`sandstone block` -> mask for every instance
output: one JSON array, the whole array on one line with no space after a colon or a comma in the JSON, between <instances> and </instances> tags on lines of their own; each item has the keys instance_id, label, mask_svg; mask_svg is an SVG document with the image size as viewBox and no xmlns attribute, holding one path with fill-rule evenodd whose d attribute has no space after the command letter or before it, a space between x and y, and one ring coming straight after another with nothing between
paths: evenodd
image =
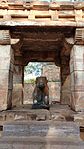
<instances>
[{"instance_id":1,"label":"sandstone block","mask_svg":"<svg viewBox=\"0 0 84 149\"><path fill-rule=\"evenodd\" d=\"M17 136L17 137L26 136L37 136L42 137L40 136L45 137L53 137L62 139L63 137L66 138L74 140L79 139L80 135L79 131L79 127L76 123L70 122L66 123L68 122L47 121L34 121L30 122L32 121L28 122L27 121L25 122L26 121L20 122L21 121L17 122L19 121L11 123L6 123L3 128L3 135L6 136L12 136L10 137L14 136L12 137Z\"/></svg>"},{"instance_id":2,"label":"sandstone block","mask_svg":"<svg viewBox=\"0 0 84 149\"><path fill-rule=\"evenodd\" d=\"M6 58L10 59L11 62L14 63L14 53L12 52L14 52L10 45L0 45L0 49L1 53L0 51L0 57L4 59Z\"/></svg>"},{"instance_id":3,"label":"sandstone block","mask_svg":"<svg viewBox=\"0 0 84 149\"><path fill-rule=\"evenodd\" d=\"M1 57L0 58L0 69L1 69L5 70L6 68L6 70L9 69L13 72L13 63L10 63L10 58L5 57L7 58Z\"/></svg>"},{"instance_id":4,"label":"sandstone block","mask_svg":"<svg viewBox=\"0 0 84 149\"><path fill-rule=\"evenodd\" d=\"M22 102L23 90L23 88L22 84L13 84L13 89L12 100L13 98L12 102L12 106L16 106L17 104L17 106L22 104L23 100Z\"/></svg>"},{"instance_id":5,"label":"sandstone block","mask_svg":"<svg viewBox=\"0 0 84 149\"><path fill-rule=\"evenodd\" d=\"M14 70L13 83L16 84L22 83L22 66L18 66L14 65Z\"/></svg>"},{"instance_id":6,"label":"sandstone block","mask_svg":"<svg viewBox=\"0 0 84 149\"><path fill-rule=\"evenodd\" d=\"M35 86L35 85L31 83L25 83L24 86L24 104L30 104L31 103L32 105L33 101L33 95L32 97L33 93L34 90Z\"/></svg>"},{"instance_id":7,"label":"sandstone block","mask_svg":"<svg viewBox=\"0 0 84 149\"><path fill-rule=\"evenodd\" d=\"M76 111L84 111L84 92L79 92L73 91L75 92L71 92L71 104L72 108Z\"/></svg>"},{"instance_id":8,"label":"sandstone block","mask_svg":"<svg viewBox=\"0 0 84 149\"><path fill-rule=\"evenodd\" d=\"M79 58L83 59L84 50L84 46L83 45L79 46L81 45L74 45L71 51L70 60L71 58L76 59L81 59Z\"/></svg>"},{"instance_id":9,"label":"sandstone block","mask_svg":"<svg viewBox=\"0 0 84 149\"><path fill-rule=\"evenodd\" d=\"M62 104L66 104L70 105L71 96L71 92L69 91L62 91L61 96L61 102Z\"/></svg>"},{"instance_id":10,"label":"sandstone block","mask_svg":"<svg viewBox=\"0 0 84 149\"><path fill-rule=\"evenodd\" d=\"M45 65L47 66L43 66L43 71L42 75L46 76L48 80L49 81L53 81L51 82L55 81L58 82L56 81L60 81L60 68L55 65Z\"/></svg>"},{"instance_id":11,"label":"sandstone block","mask_svg":"<svg viewBox=\"0 0 84 149\"><path fill-rule=\"evenodd\" d=\"M54 100L55 101L60 102L60 97L61 83L59 82L48 82L49 92L49 99L51 104Z\"/></svg>"},{"instance_id":12,"label":"sandstone block","mask_svg":"<svg viewBox=\"0 0 84 149\"><path fill-rule=\"evenodd\" d=\"M8 89L8 85L9 77L9 70L0 70L0 90L3 89Z\"/></svg>"},{"instance_id":13,"label":"sandstone block","mask_svg":"<svg viewBox=\"0 0 84 149\"><path fill-rule=\"evenodd\" d=\"M81 59L81 56L80 59L71 59L70 62L70 73L72 73L74 71L84 71L84 59Z\"/></svg>"},{"instance_id":14,"label":"sandstone block","mask_svg":"<svg viewBox=\"0 0 84 149\"><path fill-rule=\"evenodd\" d=\"M71 73L71 90L74 91L72 90L79 91L84 91L84 71L75 71Z\"/></svg>"},{"instance_id":15,"label":"sandstone block","mask_svg":"<svg viewBox=\"0 0 84 149\"><path fill-rule=\"evenodd\" d=\"M10 45L10 35L9 30L0 30L0 44L4 45L8 44L6 45Z\"/></svg>"},{"instance_id":16,"label":"sandstone block","mask_svg":"<svg viewBox=\"0 0 84 149\"><path fill-rule=\"evenodd\" d=\"M7 100L8 96L7 97L8 93L8 87L7 89L3 89L1 90L0 88L0 111L8 109L7 108L7 102L8 98Z\"/></svg>"},{"instance_id":17,"label":"sandstone block","mask_svg":"<svg viewBox=\"0 0 84 149\"><path fill-rule=\"evenodd\" d=\"M0 110L6 110L6 109L11 107L12 94L13 84L13 67L14 59L13 50L10 45L3 45L1 46L0 44L0 57L1 61L0 66L0 96L1 94L0 98L0 102L1 106ZM6 41L8 44L7 38ZM2 38L1 36L0 38ZM1 39L0 41L1 43ZM4 40L5 42L5 39Z\"/></svg>"}]
</instances>

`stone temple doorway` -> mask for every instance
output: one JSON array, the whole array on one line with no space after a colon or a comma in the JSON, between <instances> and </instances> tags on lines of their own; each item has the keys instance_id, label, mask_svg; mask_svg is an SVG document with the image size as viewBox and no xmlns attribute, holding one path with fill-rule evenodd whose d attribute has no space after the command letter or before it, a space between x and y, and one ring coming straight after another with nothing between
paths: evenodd
<instances>
[{"instance_id":1,"label":"stone temple doorway","mask_svg":"<svg viewBox=\"0 0 84 149\"><path fill-rule=\"evenodd\" d=\"M23 81L24 76L23 74L24 70L24 66L26 66L30 61L35 62L35 61L37 62L41 61L42 62L49 62L56 63L54 64L60 68L60 77L62 81L61 82L62 85L60 93L60 97L59 102L61 102L63 104L67 104L67 102L70 106L70 87L68 88L66 84L68 84L70 85L70 79L68 76L68 82L66 79L69 74L70 76L69 64L70 56L70 52L68 52L67 51L64 49L69 48L68 50L70 50L70 46L67 41L66 43L65 40L63 33L60 32L60 30L53 28L30 28L27 33L26 28L23 32L23 33L21 34L25 36L17 43L22 45L19 46L21 46L19 50L20 54L21 55L17 56L17 50L15 53L15 60L16 66L13 67L21 67L16 69L19 71L21 71L22 68L22 72L18 72L22 74L19 75L18 73L18 77L22 77L20 79L21 83L20 85L20 81L17 86L17 80L14 76L14 83L16 79L16 82L13 88L14 92L13 90L13 102L14 101L14 96L18 97L15 100L16 101L20 100L19 101L18 104L23 104ZM54 77L56 77L57 73L58 72L54 72L56 73ZM49 69L52 69L52 66L50 66L51 68ZM20 63L20 66L17 65ZM16 89L16 85L18 89ZM16 96L16 92L18 95ZM69 33L68 36L70 36ZM73 31L72 29L71 32ZM18 92L16 91L17 90L18 90ZM13 46L15 46L14 44ZM66 51L67 53L66 55ZM18 87L19 85L19 89ZM16 77L16 74L15 75Z\"/></svg>"},{"instance_id":2,"label":"stone temple doorway","mask_svg":"<svg viewBox=\"0 0 84 149\"><path fill-rule=\"evenodd\" d=\"M81 131L84 131L84 2L42 2L36 1L32 2L27 0L0 0L0 64L0 124L0 128L3 130L2 135L2 139L0 139L0 147L3 148L40 148L47 148L45 149L54 148L72 148L74 147L78 149L84 148L84 143L80 140L80 136L79 127L81 127ZM30 62L50 62L55 63L56 66L60 68L61 87L60 88L60 98L59 103L57 102L51 105L49 109L31 109L26 103L24 107L23 99L24 95L24 67ZM56 71L53 77L53 79L57 75ZM50 85L54 83L49 82ZM52 66L49 67L53 70ZM46 77L50 77L50 74ZM58 86L56 90L58 91Z\"/></svg>"},{"instance_id":3,"label":"stone temple doorway","mask_svg":"<svg viewBox=\"0 0 84 149\"><path fill-rule=\"evenodd\" d=\"M70 105L71 99L70 77L70 52L73 45L73 38L71 38L72 34L74 35L74 30L72 29L68 31L68 35L66 32L66 30L62 30L64 31L54 28L34 28L30 27L26 32L26 29L21 31L22 36L24 36L25 37L20 38L18 42L12 46L15 50L15 62L14 69L15 71L17 70L18 77L20 77L18 80L20 81L22 81L17 83L17 77L16 72L13 74L15 74L13 78L14 85L13 90L13 102L11 102L15 104L12 105L16 106L16 105L14 102L14 97L16 94L15 100L17 104L23 104L23 83L24 73L23 75L24 70L24 66L26 66L30 61L35 62L45 62L45 61L49 63L50 62L56 64L54 65L60 68L60 83L61 89L57 88L57 93L60 90L58 102L63 103L61 104L66 104ZM14 39L18 32L12 32L12 38L13 37ZM53 72L54 69L55 70L53 66L50 66ZM57 73L58 72L55 72L54 77L56 77ZM68 36L66 38L66 40L64 36ZM18 48L20 49L16 50L18 46ZM16 35L14 35L13 34L16 34ZM19 88L18 86L19 84ZM19 89L16 89L17 88ZM19 91L16 91L17 90ZM18 94L19 93L21 94Z\"/></svg>"},{"instance_id":4,"label":"stone temple doorway","mask_svg":"<svg viewBox=\"0 0 84 149\"><path fill-rule=\"evenodd\" d=\"M78 40L78 33L81 32L81 29L76 29L72 27L66 27L68 28L61 27L59 30L59 27L48 27L44 26L46 27L30 27L26 28L16 27L14 30L13 26L10 30L1 30L0 33L2 37L0 40L2 52L1 55L3 64L7 62L7 66L6 66L1 64L1 73L3 73L3 67L4 69L4 73L3 78L1 84L2 87L0 93L1 95L3 90L4 94L4 97L1 96L1 110L4 110L14 105L14 95L17 94L18 96L16 100L17 101L19 100L19 104L23 104L23 92L24 84L23 86L24 80L24 66L26 66L30 61L35 62L40 62L38 61L45 62L54 62L56 66L60 67L61 85L61 103L69 104L74 110L78 111L82 111L84 108L82 103L83 103L83 73L83 56L84 48L82 44L83 43ZM3 83L6 79L8 85L4 87ZM9 61L6 61L7 58L9 58ZM81 54L81 58L80 60L80 55L78 54ZM79 65L81 66L79 69ZM6 55L3 54L6 53Z\"/></svg>"}]
</instances>

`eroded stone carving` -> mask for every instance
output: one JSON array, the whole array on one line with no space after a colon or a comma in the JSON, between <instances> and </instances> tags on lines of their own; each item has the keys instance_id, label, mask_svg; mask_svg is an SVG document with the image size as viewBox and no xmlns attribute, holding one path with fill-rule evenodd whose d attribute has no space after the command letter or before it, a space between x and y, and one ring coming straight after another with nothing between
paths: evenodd
<instances>
[{"instance_id":1,"label":"eroded stone carving","mask_svg":"<svg viewBox=\"0 0 84 149\"><path fill-rule=\"evenodd\" d=\"M84 45L84 28L77 28L76 31L75 36L75 40L76 44L80 45Z\"/></svg>"}]
</instances>

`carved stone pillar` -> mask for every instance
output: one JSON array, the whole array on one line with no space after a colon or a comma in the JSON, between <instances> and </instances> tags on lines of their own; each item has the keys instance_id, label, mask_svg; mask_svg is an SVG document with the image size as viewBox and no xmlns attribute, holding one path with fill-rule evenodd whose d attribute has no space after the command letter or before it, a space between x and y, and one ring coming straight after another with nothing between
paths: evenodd
<instances>
[{"instance_id":1,"label":"carved stone pillar","mask_svg":"<svg viewBox=\"0 0 84 149\"><path fill-rule=\"evenodd\" d=\"M14 65L14 69L13 82L13 96L12 105L15 106L22 105L23 103L23 90L24 76L24 67L19 65Z\"/></svg>"},{"instance_id":2,"label":"carved stone pillar","mask_svg":"<svg viewBox=\"0 0 84 149\"><path fill-rule=\"evenodd\" d=\"M72 49L71 51L70 60L70 67L71 83L71 104L72 108L76 111L84 111L84 29L80 28L78 28L76 29L75 40L75 44Z\"/></svg>"},{"instance_id":3,"label":"carved stone pillar","mask_svg":"<svg viewBox=\"0 0 84 149\"><path fill-rule=\"evenodd\" d=\"M70 87L70 75L69 62L69 57L68 56L65 56L61 57L61 102L62 104L66 104L70 105L71 92Z\"/></svg>"},{"instance_id":4,"label":"carved stone pillar","mask_svg":"<svg viewBox=\"0 0 84 149\"><path fill-rule=\"evenodd\" d=\"M62 104L66 104L70 105L71 93L70 78L70 68L69 64L70 58L70 52L74 44L74 40L73 37L69 37L65 38L64 36L64 41L63 48L61 50L60 60L61 62L61 102Z\"/></svg>"},{"instance_id":5,"label":"carved stone pillar","mask_svg":"<svg viewBox=\"0 0 84 149\"><path fill-rule=\"evenodd\" d=\"M13 81L13 68L14 58L13 49L11 48L10 41L10 35L9 30L1 30L0 33L0 110L5 110L9 108L11 108L12 102L12 97Z\"/></svg>"}]
</instances>

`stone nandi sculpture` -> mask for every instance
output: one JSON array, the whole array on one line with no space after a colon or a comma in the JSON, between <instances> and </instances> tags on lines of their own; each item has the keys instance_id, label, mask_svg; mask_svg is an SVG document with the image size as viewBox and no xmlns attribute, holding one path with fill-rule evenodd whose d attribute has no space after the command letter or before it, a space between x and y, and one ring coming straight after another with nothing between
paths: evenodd
<instances>
[{"instance_id":1,"label":"stone nandi sculpture","mask_svg":"<svg viewBox=\"0 0 84 149\"><path fill-rule=\"evenodd\" d=\"M33 104L32 108L38 109L42 108L47 109L49 109L49 89L47 83L48 81L46 77L44 77L40 76L42 77L37 77L36 80L36 84L33 94Z\"/></svg>"}]
</instances>

